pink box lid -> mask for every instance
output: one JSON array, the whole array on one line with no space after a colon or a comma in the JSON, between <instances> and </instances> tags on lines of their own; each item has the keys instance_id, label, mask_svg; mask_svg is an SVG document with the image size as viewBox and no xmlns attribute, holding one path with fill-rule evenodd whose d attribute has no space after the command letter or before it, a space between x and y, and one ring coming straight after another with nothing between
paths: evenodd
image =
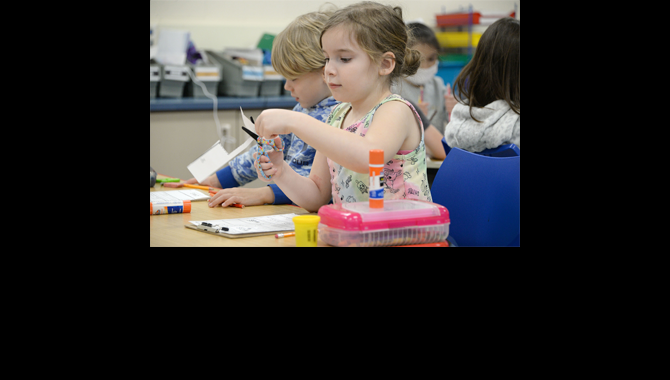
<instances>
[{"instance_id":1,"label":"pink box lid","mask_svg":"<svg viewBox=\"0 0 670 380\"><path fill-rule=\"evenodd\" d=\"M385 200L383 209L369 208L369 202L358 202L326 205L319 209L318 214L321 218L321 223L333 228L358 231L398 228L410 226L426 226L450 223L449 212L444 206L430 202L414 200Z\"/></svg>"}]
</instances>

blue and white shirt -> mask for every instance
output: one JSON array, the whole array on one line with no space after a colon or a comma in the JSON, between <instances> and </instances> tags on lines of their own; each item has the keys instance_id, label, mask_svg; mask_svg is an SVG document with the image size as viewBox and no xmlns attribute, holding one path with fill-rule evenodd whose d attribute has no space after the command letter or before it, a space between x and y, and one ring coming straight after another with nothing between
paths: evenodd
<instances>
[{"instance_id":1,"label":"blue and white shirt","mask_svg":"<svg viewBox=\"0 0 670 380\"><path fill-rule=\"evenodd\" d=\"M221 184L222 188L227 188L241 186L250 182L258 178L254 163L253 153L258 152L258 145L254 144L248 151L234 158L229 165L216 173ZM294 171L303 176L309 176L316 150L302 140L297 136L292 134L280 135L284 146L284 159ZM302 112L320 121L325 123L333 107L341 103L332 97L328 97L315 105L307 109L303 108L298 102L292 111ZM275 200L274 204L280 204L293 203L288 199L277 185L271 183L271 187L275 195Z\"/></svg>"}]
</instances>

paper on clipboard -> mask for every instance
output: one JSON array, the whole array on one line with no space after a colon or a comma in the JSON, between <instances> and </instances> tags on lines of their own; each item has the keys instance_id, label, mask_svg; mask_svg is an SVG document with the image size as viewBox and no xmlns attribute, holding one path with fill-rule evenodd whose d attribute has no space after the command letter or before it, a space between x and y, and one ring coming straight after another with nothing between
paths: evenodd
<instances>
[{"instance_id":1,"label":"paper on clipboard","mask_svg":"<svg viewBox=\"0 0 670 380\"><path fill-rule=\"evenodd\" d=\"M221 168L232 159L249 147L249 145L255 142L250 136L240 146L229 153L222 147L220 139L204 153L194 161L188 165L187 168L196 179L198 182L202 182L209 176ZM250 130L256 132L253 123L244 115L241 106L240 109L245 127Z\"/></svg>"},{"instance_id":2,"label":"paper on clipboard","mask_svg":"<svg viewBox=\"0 0 670 380\"><path fill-rule=\"evenodd\" d=\"M292 231L296 228L293 222L293 218L299 214L291 213L286 214L270 215L253 217L230 219L209 220L199 221L189 221L191 225L184 225L188 228L198 230L198 226L205 222L212 224L217 228L223 226L228 228L228 231L210 232L216 235L231 238L235 238L266 235L278 232Z\"/></svg>"}]
</instances>

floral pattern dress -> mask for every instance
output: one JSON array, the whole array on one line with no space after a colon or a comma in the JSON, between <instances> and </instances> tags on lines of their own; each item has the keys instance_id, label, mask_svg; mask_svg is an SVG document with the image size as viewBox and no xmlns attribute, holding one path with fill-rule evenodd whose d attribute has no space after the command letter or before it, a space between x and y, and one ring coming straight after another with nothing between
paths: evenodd
<instances>
[{"instance_id":1,"label":"floral pattern dress","mask_svg":"<svg viewBox=\"0 0 670 380\"><path fill-rule=\"evenodd\" d=\"M383 170L384 182L384 199L416 199L432 202L427 176L426 153L424 141L424 129L420 119L413 106L399 95L393 94L386 98L359 120L344 129L350 132L365 136L377 109L383 104L390 101L400 101L408 105L414 113L421 132L421 142L414 150L397 152L393 159L386 163ZM341 203L360 202L369 200L369 173L357 173L342 166L328 158L327 160L331 177L333 203L337 204ZM342 103L333 109L326 122L328 124L342 129L342 120L351 107L350 103Z\"/></svg>"}]
</instances>

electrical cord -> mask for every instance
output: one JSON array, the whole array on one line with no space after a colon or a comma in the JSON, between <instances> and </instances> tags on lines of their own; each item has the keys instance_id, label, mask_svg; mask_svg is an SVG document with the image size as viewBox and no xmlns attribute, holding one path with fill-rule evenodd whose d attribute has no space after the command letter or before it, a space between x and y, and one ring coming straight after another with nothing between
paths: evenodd
<instances>
[{"instance_id":1,"label":"electrical cord","mask_svg":"<svg viewBox=\"0 0 670 380\"><path fill-rule=\"evenodd\" d=\"M219 137L222 148L227 140L233 145L234 145L236 141L234 137L226 137L223 133L223 129L222 129L219 121L217 112L218 108L218 104L217 97L211 94L203 83L195 77L194 69L191 66L187 71L193 82L197 84L202 88L204 95L213 101L213 113L216 126L217 134Z\"/></svg>"}]
</instances>

